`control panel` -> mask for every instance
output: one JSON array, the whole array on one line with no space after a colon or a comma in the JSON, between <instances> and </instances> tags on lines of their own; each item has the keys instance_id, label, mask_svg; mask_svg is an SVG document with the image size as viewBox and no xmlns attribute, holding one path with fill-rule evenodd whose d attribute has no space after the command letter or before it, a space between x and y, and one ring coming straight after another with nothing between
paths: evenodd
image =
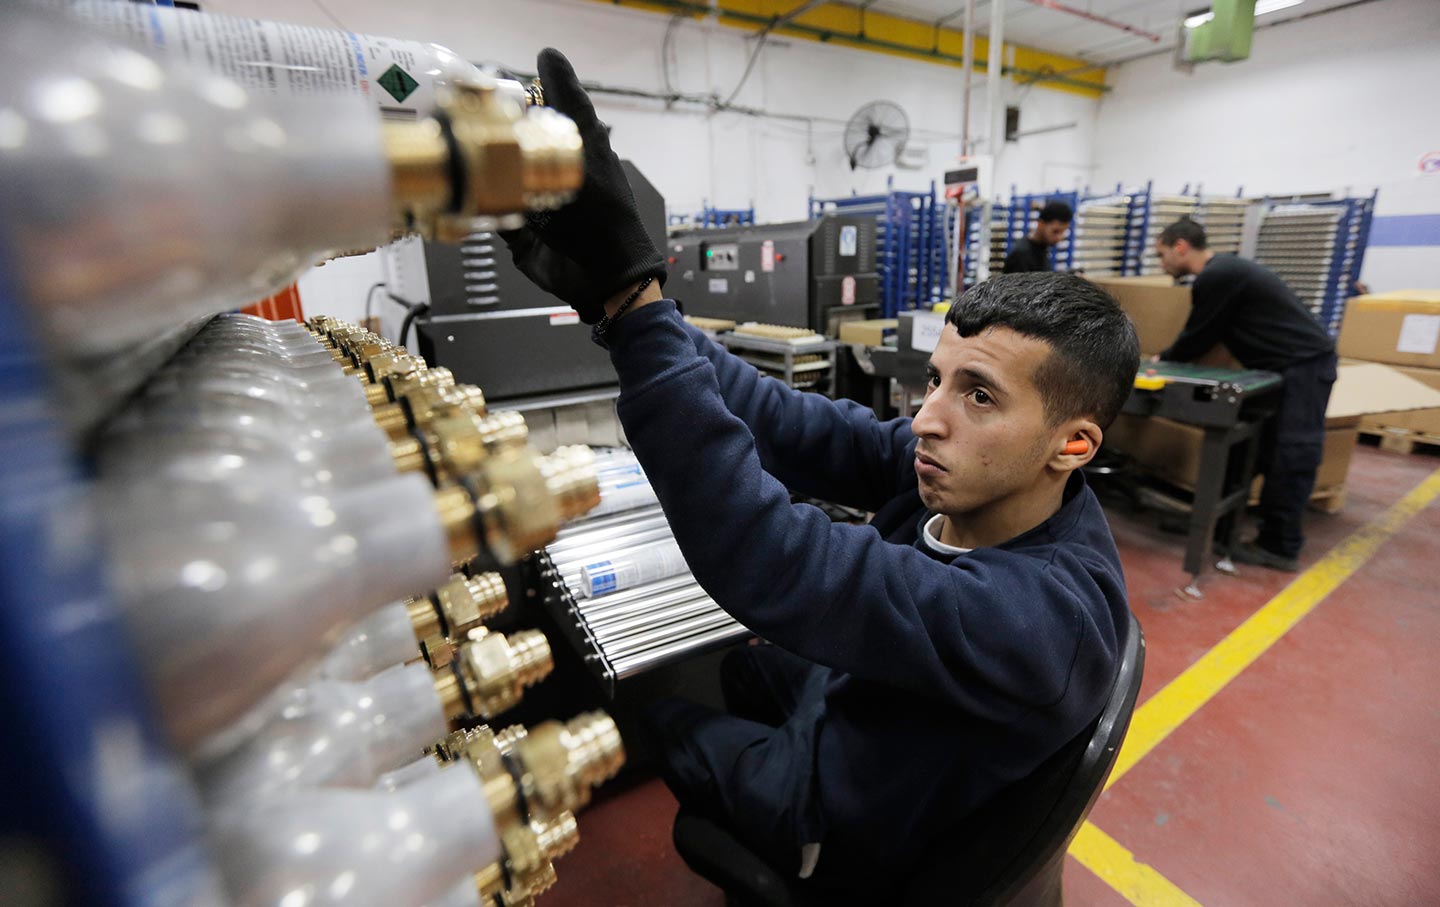
<instances>
[{"instance_id":1,"label":"control panel","mask_svg":"<svg viewBox=\"0 0 1440 907\"><path fill-rule=\"evenodd\" d=\"M739 261L740 243L705 243L701 260L702 270L725 271L734 271L739 269Z\"/></svg>"}]
</instances>

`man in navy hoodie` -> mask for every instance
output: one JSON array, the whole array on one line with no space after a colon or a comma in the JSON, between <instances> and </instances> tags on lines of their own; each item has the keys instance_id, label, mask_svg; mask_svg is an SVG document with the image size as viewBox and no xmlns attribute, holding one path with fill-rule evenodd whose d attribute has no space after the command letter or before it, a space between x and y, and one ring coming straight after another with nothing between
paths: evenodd
<instances>
[{"instance_id":1,"label":"man in navy hoodie","mask_svg":"<svg viewBox=\"0 0 1440 907\"><path fill-rule=\"evenodd\" d=\"M667 781L681 802L722 822L781 872L807 877L833 901L877 896L887 870L904 872L930 842L1090 728L1102 710L1117 671L1129 617L1121 567L1105 518L1081 474L1130 391L1139 359L1134 329L1110 296L1068 274L1002 275L968 292L954 305L930 361L927 399L915 418L882 422L860 405L792 391L723 350L687 324L660 290L665 263L645 233L608 136L564 56L546 49L538 65L548 102L577 121L585 144L586 183L574 204L506 236L517 264L539 284L574 305L609 350L621 384L618 413L694 575L715 601L773 645L741 648L726 659L722 680L730 707L727 713L672 699L655 706L653 726ZM789 490L875 512L867 526L833 524L818 508L790 503Z\"/></svg>"}]
</instances>

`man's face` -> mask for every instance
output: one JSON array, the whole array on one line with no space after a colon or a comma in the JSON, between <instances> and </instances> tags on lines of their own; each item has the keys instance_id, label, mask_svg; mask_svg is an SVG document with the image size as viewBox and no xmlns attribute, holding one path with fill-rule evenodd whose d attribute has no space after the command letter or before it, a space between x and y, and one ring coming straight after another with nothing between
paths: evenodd
<instances>
[{"instance_id":1,"label":"man's face","mask_svg":"<svg viewBox=\"0 0 1440 907\"><path fill-rule=\"evenodd\" d=\"M1038 229L1044 242L1048 245L1056 245L1064 240L1069 231L1070 224L1060 221L1041 221L1038 225Z\"/></svg>"},{"instance_id":2,"label":"man's face","mask_svg":"<svg viewBox=\"0 0 1440 907\"><path fill-rule=\"evenodd\" d=\"M931 357L925 402L911 424L918 439L915 464L922 501L931 510L951 516L969 513L1032 487L1056 451L1057 430L1049 425L1040 392L1032 382L1036 369L1054 349L1047 343L1002 327L989 328L965 339L948 323Z\"/></svg>"},{"instance_id":3,"label":"man's face","mask_svg":"<svg viewBox=\"0 0 1440 907\"><path fill-rule=\"evenodd\" d=\"M1187 242L1180 240L1174 245L1166 245L1157 239L1156 250L1163 270L1172 277L1178 278L1186 275L1188 271L1184 264L1184 253L1189 247Z\"/></svg>"}]
</instances>

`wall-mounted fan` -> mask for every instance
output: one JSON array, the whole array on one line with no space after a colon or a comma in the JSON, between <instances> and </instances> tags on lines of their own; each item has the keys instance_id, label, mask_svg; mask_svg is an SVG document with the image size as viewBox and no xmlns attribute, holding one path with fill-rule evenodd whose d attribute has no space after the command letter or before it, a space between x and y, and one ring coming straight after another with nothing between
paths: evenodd
<instances>
[{"instance_id":1,"label":"wall-mounted fan","mask_svg":"<svg viewBox=\"0 0 1440 907\"><path fill-rule=\"evenodd\" d=\"M871 169L894 164L909 137L910 128L907 115L899 105L892 101L881 100L871 102L862 107L851 117L844 130L844 147L852 170L859 168Z\"/></svg>"}]
</instances>

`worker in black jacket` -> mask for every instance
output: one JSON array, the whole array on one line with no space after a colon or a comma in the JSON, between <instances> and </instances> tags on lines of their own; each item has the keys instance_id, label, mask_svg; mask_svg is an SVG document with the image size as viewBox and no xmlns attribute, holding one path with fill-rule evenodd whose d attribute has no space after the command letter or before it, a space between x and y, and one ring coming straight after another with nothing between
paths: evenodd
<instances>
[{"instance_id":1,"label":"worker in black jacket","mask_svg":"<svg viewBox=\"0 0 1440 907\"><path fill-rule=\"evenodd\" d=\"M1261 523L1257 537L1231 553L1235 560L1293 572L1304 543L1302 519L1323 453L1325 414L1338 363L1332 339L1277 274L1250 260L1209 250L1202 225L1186 217L1167 227L1157 240L1157 251L1165 271L1176 278L1194 275L1191 312L1178 338L1156 358L1182 362L1194 361L1221 343L1244 367L1279 372L1285 377L1279 409L1265 428L1257 468L1265 477L1260 503Z\"/></svg>"},{"instance_id":2,"label":"worker in black jacket","mask_svg":"<svg viewBox=\"0 0 1440 907\"><path fill-rule=\"evenodd\" d=\"M1110 296L1078 278L1058 275L1007 275L969 292L954 308L931 359L927 400L915 418L883 422L861 405L794 391L731 355L688 325L660 290L665 261L646 235L607 134L564 56L546 49L538 61L547 101L579 124L585 147L585 185L575 203L505 236L519 268L575 307L610 353L620 381L619 416L694 575L713 600L773 645L743 647L726 658L721 677L733 714L671 699L655 705L651 723L666 779L681 802L725 824L780 872L807 877L828 903L893 903L893 874L912 868L926 845L1093 726L1113 685L1127 630L1127 599L1118 555L1099 504L1080 474L1130 390L1139 359L1133 328ZM791 503L789 490L877 512L870 525L835 524L817 507Z\"/></svg>"},{"instance_id":3,"label":"worker in black jacket","mask_svg":"<svg viewBox=\"0 0 1440 907\"><path fill-rule=\"evenodd\" d=\"M1046 203L1039 213L1036 225L1028 236L1015 241L1005 260L1003 274L1052 271L1051 250L1066 238L1073 219L1072 209L1062 201L1053 200Z\"/></svg>"}]
</instances>

